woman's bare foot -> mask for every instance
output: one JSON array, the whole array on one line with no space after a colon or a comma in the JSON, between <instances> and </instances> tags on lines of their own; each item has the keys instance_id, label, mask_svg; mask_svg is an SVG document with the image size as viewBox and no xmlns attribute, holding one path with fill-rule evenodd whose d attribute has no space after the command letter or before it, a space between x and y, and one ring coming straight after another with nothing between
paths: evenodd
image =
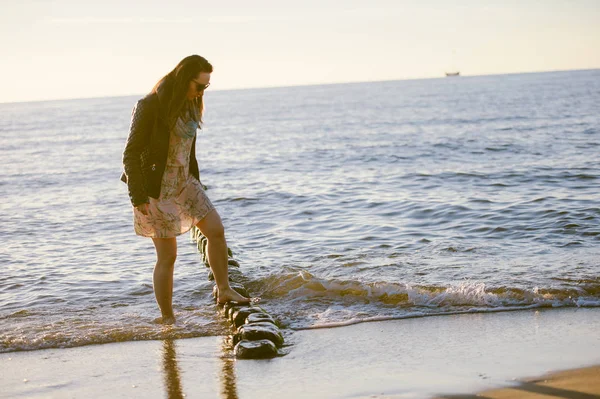
<instances>
[{"instance_id":1,"label":"woman's bare foot","mask_svg":"<svg viewBox=\"0 0 600 399\"><path fill-rule=\"evenodd\" d=\"M154 323L160 324L169 325L175 324L176 319L175 318L172 314L171 316L164 316L154 319Z\"/></svg>"},{"instance_id":2,"label":"woman's bare foot","mask_svg":"<svg viewBox=\"0 0 600 399\"><path fill-rule=\"evenodd\" d=\"M243 296L231 288L221 290L217 290L217 300L218 304L222 305L228 302L232 301L236 302L240 304L250 304L251 299Z\"/></svg>"}]
</instances>

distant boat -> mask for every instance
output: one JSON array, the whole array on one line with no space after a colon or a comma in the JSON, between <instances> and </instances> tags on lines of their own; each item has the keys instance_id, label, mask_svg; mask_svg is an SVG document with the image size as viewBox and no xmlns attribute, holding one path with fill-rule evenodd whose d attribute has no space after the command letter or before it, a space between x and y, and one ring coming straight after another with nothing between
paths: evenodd
<instances>
[{"instance_id":1,"label":"distant boat","mask_svg":"<svg viewBox=\"0 0 600 399\"><path fill-rule=\"evenodd\" d=\"M454 72L447 72L445 73L446 77L451 77L460 76L460 72L458 71Z\"/></svg>"}]
</instances>

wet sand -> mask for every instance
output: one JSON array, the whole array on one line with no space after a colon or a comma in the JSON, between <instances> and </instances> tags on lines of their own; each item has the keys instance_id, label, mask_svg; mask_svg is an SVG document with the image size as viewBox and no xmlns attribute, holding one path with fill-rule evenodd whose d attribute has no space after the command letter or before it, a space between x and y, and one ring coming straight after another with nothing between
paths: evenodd
<instances>
[{"instance_id":1,"label":"wet sand","mask_svg":"<svg viewBox=\"0 0 600 399\"><path fill-rule=\"evenodd\" d=\"M543 375L552 371L600 365L600 309L557 309L551 310L456 315L366 323L337 328L297 331L287 336L289 355L269 360L233 360L222 337L206 337L168 341L144 341L0 354L3 369L0 390L0 397L45 398L49 397L174 398L182 397L229 398L468 398L484 390L480 397L507 398L537 393L532 388L551 390L568 398L590 398L593 393L597 395L597 367L560 374L554 386L535 380L523 385L524 378ZM503 387L510 387L501 391L489 391Z\"/></svg>"}]
</instances>

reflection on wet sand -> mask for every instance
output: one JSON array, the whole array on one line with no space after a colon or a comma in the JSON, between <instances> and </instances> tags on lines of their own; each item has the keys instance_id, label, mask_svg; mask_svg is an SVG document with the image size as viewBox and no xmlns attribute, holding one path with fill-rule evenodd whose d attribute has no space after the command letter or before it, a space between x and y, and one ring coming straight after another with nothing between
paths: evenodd
<instances>
[{"instance_id":1,"label":"reflection on wet sand","mask_svg":"<svg viewBox=\"0 0 600 399\"><path fill-rule=\"evenodd\" d=\"M181 383L180 370L177 364L175 345L174 340L170 339L163 340L163 366L165 387L167 396L170 399L176 399L183 398L184 396Z\"/></svg>"},{"instance_id":2,"label":"reflection on wet sand","mask_svg":"<svg viewBox=\"0 0 600 399\"><path fill-rule=\"evenodd\" d=\"M167 398L172 399L182 399L185 397L182 386L180 369L177 363L176 348L175 340L169 339L164 339L163 344L162 357L164 384ZM220 357L221 363L221 370L219 377L221 388L221 399L238 399L235 370L235 360L227 337L223 337L221 348L222 353Z\"/></svg>"},{"instance_id":3,"label":"reflection on wet sand","mask_svg":"<svg viewBox=\"0 0 600 399\"><path fill-rule=\"evenodd\" d=\"M238 399L235 370L235 360L228 337L223 337L221 348L222 349L221 364L221 371L220 375L221 387L221 399Z\"/></svg>"}]
</instances>

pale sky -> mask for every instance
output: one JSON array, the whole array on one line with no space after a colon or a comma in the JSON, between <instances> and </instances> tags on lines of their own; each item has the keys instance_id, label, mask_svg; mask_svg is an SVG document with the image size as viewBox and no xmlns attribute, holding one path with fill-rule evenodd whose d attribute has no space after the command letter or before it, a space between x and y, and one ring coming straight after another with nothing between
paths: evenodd
<instances>
[{"instance_id":1,"label":"pale sky","mask_svg":"<svg viewBox=\"0 0 600 399\"><path fill-rule=\"evenodd\" d=\"M525 72L600 68L600 0L313 0L291 1L235 0L231 1L143 0L0 0L0 102L145 94L186 55L201 54L215 66L210 90L441 77L445 71L458 69L463 76Z\"/></svg>"}]
</instances>

